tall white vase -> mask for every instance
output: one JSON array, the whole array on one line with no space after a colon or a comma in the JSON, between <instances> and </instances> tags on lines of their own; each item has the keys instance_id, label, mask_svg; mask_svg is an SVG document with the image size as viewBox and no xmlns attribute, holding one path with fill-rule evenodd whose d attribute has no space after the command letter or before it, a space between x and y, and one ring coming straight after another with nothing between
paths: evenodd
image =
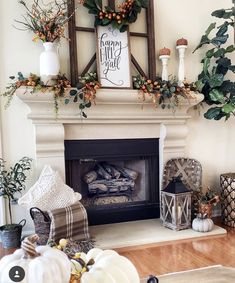
<instances>
[{"instance_id":1,"label":"tall white vase","mask_svg":"<svg viewBox=\"0 0 235 283\"><path fill-rule=\"evenodd\" d=\"M49 42L44 42L43 45L45 50L41 53L40 58L40 75L41 79L45 85L51 85L55 84L55 81L53 81L54 78L55 80L58 74L59 74L60 68L59 58L57 50L57 46L55 43Z\"/></svg>"}]
</instances>

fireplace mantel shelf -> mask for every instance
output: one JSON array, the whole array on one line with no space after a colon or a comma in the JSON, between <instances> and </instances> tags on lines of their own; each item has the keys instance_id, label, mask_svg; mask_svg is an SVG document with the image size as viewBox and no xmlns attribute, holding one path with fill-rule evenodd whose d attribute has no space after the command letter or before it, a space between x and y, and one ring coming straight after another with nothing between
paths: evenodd
<instances>
[{"instance_id":1,"label":"fireplace mantel shelf","mask_svg":"<svg viewBox=\"0 0 235 283\"><path fill-rule=\"evenodd\" d=\"M203 94L191 92L191 98L189 99L180 98L179 106L174 109L162 109L161 107L155 108L150 97L146 94L146 100L143 102L138 90L128 89L101 89L97 91L97 95L95 103L91 108L84 110L89 118L85 119L80 119L80 115L78 105L74 103L71 103L65 106L63 97L59 102L59 111L57 116L55 115L54 106L54 96L53 92L39 92L31 93L32 89L30 88L20 87L15 94L26 104L28 105L31 111L27 117L37 124L48 122L68 124L73 123L111 123L121 121L124 123L134 123L142 121L142 123L149 122L155 123L167 119L177 120L180 119L187 119L191 117L187 114L188 109L200 103L203 99Z\"/></svg>"},{"instance_id":2,"label":"fireplace mantel shelf","mask_svg":"<svg viewBox=\"0 0 235 283\"><path fill-rule=\"evenodd\" d=\"M188 134L188 128L187 121L190 117L188 110L199 103L203 100L203 95L192 93L192 98L188 99L181 98L178 107L176 107L174 112L170 109L155 108L147 94L144 104L137 90L99 89L97 92L96 104L90 108L85 110L88 118L81 119L78 105L74 103L64 105L64 97L59 103L59 114L56 116L54 108L54 92L43 92L31 93L32 89L21 87L15 92L19 99L29 107L28 119L30 119L35 128L35 141L36 157L39 171L46 163L58 169L63 177L65 177L64 148L64 140L82 140L144 138L159 138L160 153L161 167L162 169L164 160L174 157L184 156L185 152L186 139Z\"/></svg>"}]
</instances>

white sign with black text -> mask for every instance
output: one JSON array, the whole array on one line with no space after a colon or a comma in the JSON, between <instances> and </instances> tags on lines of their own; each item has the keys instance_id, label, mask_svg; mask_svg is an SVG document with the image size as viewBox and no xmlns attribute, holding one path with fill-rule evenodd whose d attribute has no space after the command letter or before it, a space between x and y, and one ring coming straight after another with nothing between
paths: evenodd
<instances>
[{"instance_id":1,"label":"white sign with black text","mask_svg":"<svg viewBox=\"0 0 235 283\"><path fill-rule=\"evenodd\" d=\"M107 26L97 26L97 68L100 84L101 82L102 87L119 88L132 88L130 69L130 58L129 41L128 32L121 32L117 29L114 29L111 25Z\"/></svg>"}]
</instances>

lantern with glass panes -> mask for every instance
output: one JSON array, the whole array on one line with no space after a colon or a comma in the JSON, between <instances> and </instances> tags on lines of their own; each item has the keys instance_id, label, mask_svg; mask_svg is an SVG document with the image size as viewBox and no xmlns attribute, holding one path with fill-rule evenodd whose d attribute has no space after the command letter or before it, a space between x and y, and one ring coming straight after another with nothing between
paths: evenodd
<instances>
[{"instance_id":1,"label":"lantern with glass panes","mask_svg":"<svg viewBox=\"0 0 235 283\"><path fill-rule=\"evenodd\" d=\"M174 230L180 230L185 229L191 227L191 199L192 191L188 189L183 183L180 177L174 177L164 190L161 191L161 218L163 226L165 226Z\"/></svg>"}]
</instances>

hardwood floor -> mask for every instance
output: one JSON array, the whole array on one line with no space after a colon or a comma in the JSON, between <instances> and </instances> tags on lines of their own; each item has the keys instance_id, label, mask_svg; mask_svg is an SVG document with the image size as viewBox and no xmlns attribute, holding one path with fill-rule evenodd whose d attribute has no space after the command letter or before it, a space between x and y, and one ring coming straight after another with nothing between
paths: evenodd
<instances>
[{"instance_id":1,"label":"hardwood floor","mask_svg":"<svg viewBox=\"0 0 235 283\"><path fill-rule=\"evenodd\" d=\"M186 270L220 264L226 266L230 266L235 268L235 228L231 228L223 226L228 231L227 235L210 237L202 240L191 240L173 241L172 243L162 244L156 244L120 249L116 249L120 254L129 258L135 265L141 277L145 277L150 274L160 275L166 273ZM0 258L5 255L12 252L14 250L8 250L0 248Z\"/></svg>"},{"instance_id":2,"label":"hardwood floor","mask_svg":"<svg viewBox=\"0 0 235 283\"><path fill-rule=\"evenodd\" d=\"M214 237L201 240L189 240L175 241L171 243L165 244L145 245L147 246L134 247L122 249L116 249L120 254L130 259L136 267L141 277L145 277L151 274L159 275L172 272L187 270L220 264L226 266L235 267L235 228L231 228L223 226L228 231L227 235Z\"/></svg>"}]
</instances>

